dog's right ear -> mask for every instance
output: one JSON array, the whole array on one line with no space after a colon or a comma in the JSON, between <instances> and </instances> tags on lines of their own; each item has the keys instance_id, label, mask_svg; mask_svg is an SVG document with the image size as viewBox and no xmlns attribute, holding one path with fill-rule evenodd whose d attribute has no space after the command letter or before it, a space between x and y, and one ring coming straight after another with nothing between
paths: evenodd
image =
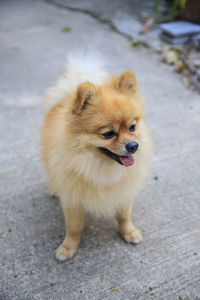
<instances>
[{"instance_id":1,"label":"dog's right ear","mask_svg":"<svg viewBox=\"0 0 200 300\"><path fill-rule=\"evenodd\" d=\"M119 92L127 94L133 94L137 91L138 87L138 86L135 74L130 70L128 70L124 72L119 76L115 78L113 78L113 84L116 90L117 89Z\"/></svg>"},{"instance_id":2,"label":"dog's right ear","mask_svg":"<svg viewBox=\"0 0 200 300\"><path fill-rule=\"evenodd\" d=\"M76 114L80 113L87 105L90 99L92 99L95 95L95 87L92 83L88 82L83 82L85 83L82 83L78 86L75 98L75 101L73 107L73 113Z\"/></svg>"}]
</instances>

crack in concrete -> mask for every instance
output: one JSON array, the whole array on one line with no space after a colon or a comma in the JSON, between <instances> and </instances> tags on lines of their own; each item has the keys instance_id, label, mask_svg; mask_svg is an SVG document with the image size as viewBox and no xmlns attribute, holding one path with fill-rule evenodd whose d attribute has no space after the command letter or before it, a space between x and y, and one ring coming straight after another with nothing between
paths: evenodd
<instances>
[{"instance_id":1,"label":"crack in concrete","mask_svg":"<svg viewBox=\"0 0 200 300\"><path fill-rule=\"evenodd\" d=\"M151 48L149 44L146 42L142 40L134 38L132 35L125 33L119 30L116 26L111 19L107 18L103 18L98 14L94 11L88 9L78 8L55 2L56 1L49 0L45 0L46 3L53 5L61 9L70 10L68 11L83 13L93 18L100 23L107 25L110 29L112 31L126 38L130 43L130 45L135 47L137 46L141 46L147 48Z\"/></svg>"},{"instance_id":2,"label":"crack in concrete","mask_svg":"<svg viewBox=\"0 0 200 300\"><path fill-rule=\"evenodd\" d=\"M110 30L122 36L128 40L130 47L139 47L147 48L152 51L156 50L147 42L143 40L136 38L133 36L127 33L121 31L114 23L111 18L102 18L99 14L92 10L76 7L74 7L60 3L57 2L53 0L45 0L46 3L53 5L61 9L64 9L69 11L82 13L91 17L97 21L98 22L108 26ZM191 87L192 87L198 92L200 92L199 82L198 82L196 78L193 78L193 76L189 76L189 77L191 81ZM190 70L187 65L187 68L190 72Z\"/></svg>"}]
</instances>

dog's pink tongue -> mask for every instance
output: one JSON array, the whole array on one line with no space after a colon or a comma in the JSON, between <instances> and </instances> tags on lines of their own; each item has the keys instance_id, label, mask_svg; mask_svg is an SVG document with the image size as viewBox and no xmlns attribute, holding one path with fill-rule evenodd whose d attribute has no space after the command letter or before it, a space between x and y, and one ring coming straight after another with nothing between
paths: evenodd
<instances>
[{"instance_id":1,"label":"dog's pink tongue","mask_svg":"<svg viewBox=\"0 0 200 300\"><path fill-rule=\"evenodd\" d=\"M132 156L119 156L120 160L123 165L127 167L133 165L134 161L134 157Z\"/></svg>"}]
</instances>

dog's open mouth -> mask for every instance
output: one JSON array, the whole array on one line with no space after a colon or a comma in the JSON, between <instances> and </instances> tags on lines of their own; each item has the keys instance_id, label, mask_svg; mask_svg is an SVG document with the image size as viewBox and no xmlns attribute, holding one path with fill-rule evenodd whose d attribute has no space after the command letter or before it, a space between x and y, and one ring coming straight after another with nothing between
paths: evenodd
<instances>
[{"instance_id":1,"label":"dog's open mouth","mask_svg":"<svg viewBox=\"0 0 200 300\"><path fill-rule=\"evenodd\" d=\"M133 155L125 156L120 156L112 152L105 148L100 147L99 150L110 158L114 160L120 164L123 165L127 167L133 165L134 161L134 159Z\"/></svg>"}]
</instances>

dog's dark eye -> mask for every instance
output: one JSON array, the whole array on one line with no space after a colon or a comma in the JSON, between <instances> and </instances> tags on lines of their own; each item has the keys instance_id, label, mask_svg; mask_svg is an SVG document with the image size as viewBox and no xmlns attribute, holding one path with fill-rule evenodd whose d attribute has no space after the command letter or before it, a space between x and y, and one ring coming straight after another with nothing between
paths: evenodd
<instances>
[{"instance_id":1,"label":"dog's dark eye","mask_svg":"<svg viewBox=\"0 0 200 300\"><path fill-rule=\"evenodd\" d=\"M129 131L134 132L135 130L136 125L132 125L129 127Z\"/></svg>"},{"instance_id":2,"label":"dog's dark eye","mask_svg":"<svg viewBox=\"0 0 200 300\"><path fill-rule=\"evenodd\" d=\"M108 139L110 139L117 135L115 131L111 130L112 131L109 131L103 134L104 137Z\"/></svg>"}]
</instances>

